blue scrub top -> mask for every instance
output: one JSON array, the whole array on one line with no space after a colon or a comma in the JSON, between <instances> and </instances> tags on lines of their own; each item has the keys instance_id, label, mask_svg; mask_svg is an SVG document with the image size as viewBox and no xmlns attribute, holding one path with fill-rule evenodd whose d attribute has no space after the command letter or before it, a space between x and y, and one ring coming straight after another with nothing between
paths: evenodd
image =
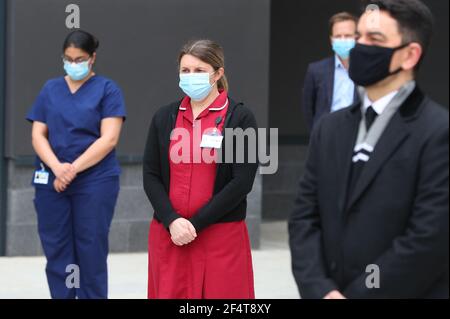
<instances>
[{"instance_id":1,"label":"blue scrub top","mask_svg":"<svg viewBox=\"0 0 450 319\"><path fill-rule=\"evenodd\" d=\"M27 120L31 122L38 121L46 124L49 132L49 142L60 163L72 163L90 147L95 141L101 137L101 121L106 118L119 117L126 118L126 110L123 95L119 87L112 81L104 77L95 75L83 84L76 93L72 94L64 77L60 77L49 81L45 84L38 97L27 116ZM99 163L93 167L79 174L74 183L91 182L101 178L121 175L120 167L114 150ZM54 174L47 168L51 176L48 187L53 187ZM36 169L40 169L41 160L36 158Z\"/></svg>"}]
</instances>

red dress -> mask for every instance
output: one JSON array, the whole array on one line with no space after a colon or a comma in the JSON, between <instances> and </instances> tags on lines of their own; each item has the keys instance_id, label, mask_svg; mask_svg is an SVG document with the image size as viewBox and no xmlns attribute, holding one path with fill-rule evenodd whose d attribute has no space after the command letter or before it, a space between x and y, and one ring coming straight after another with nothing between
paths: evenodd
<instances>
[{"instance_id":1,"label":"red dress","mask_svg":"<svg viewBox=\"0 0 450 319\"><path fill-rule=\"evenodd\" d=\"M204 229L192 243L181 247L173 245L170 234L160 222L153 220L150 226L149 245L148 299L254 299L254 287L252 261L249 237L245 221L214 224ZM212 198L216 173L216 164L205 161L205 156L201 157L201 151L211 156L215 156L215 149L201 149L200 144L203 133L208 132L215 128L217 119L221 116L222 120L217 129L222 132L228 106L227 92L223 91L218 98L194 120L189 98L183 99L176 121L176 129L182 128L189 132L189 138L180 143L180 139L171 141L170 152L183 156L186 161L174 160L174 156L170 156L170 189L169 196L173 207L180 216L189 219Z\"/></svg>"}]
</instances>

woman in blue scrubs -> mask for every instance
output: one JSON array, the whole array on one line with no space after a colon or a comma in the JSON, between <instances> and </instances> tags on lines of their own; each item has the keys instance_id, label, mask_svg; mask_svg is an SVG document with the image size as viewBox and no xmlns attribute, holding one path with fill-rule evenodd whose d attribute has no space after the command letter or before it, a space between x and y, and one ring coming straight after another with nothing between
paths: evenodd
<instances>
[{"instance_id":1,"label":"woman in blue scrubs","mask_svg":"<svg viewBox=\"0 0 450 319\"><path fill-rule=\"evenodd\" d=\"M32 125L32 144L37 155L36 170L32 180L36 190L34 203L37 213L39 234L47 260L46 272L52 298L107 298L107 271L108 235L119 191L120 168L116 157L115 150L126 114L123 96L120 89L113 81L95 74L93 70L99 41L87 32L77 30L68 35L63 45L63 59L66 76L50 80L46 83L27 116Z\"/></svg>"}]
</instances>

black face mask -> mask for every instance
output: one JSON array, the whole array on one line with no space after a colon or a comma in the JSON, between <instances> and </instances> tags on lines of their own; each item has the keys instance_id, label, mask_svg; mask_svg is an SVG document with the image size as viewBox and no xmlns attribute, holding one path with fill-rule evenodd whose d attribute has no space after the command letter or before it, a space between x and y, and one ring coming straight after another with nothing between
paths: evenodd
<instances>
[{"instance_id":1,"label":"black face mask","mask_svg":"<svg viewBox=\"0 0 450 319\"><path fill-rule=\"evenodd\" d=\"M393 72L390 71L390 67L393 56L395 52L408 46L410 43L394 48L389 48L377 46L371 46L359 44L356 44L355 48L351 50L350 57L349 75L355 84L360 86L367 87L375 84L385 79L389 76L396 74L402 71L401 67Z\"/></svg>"}]
</instances>

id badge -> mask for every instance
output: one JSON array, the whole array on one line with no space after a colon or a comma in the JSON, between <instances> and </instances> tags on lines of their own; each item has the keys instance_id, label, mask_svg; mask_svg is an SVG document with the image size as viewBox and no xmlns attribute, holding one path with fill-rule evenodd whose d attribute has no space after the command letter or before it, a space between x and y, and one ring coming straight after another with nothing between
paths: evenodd
<instances>
[{"instance_id":1,"label":"id badge","mask_svg":"<svg viewBox=\"0 0 450 319\"><path fill-rule=\"evenodd\" d=\"M35 172L34 181L35 184L44 185L48 185L49 181L49 176L50 174L46 171L44 166L41 163L41 170Z\"/></svg>"},{"instance_id":2,"label":"id badge","mask_svg":"<svg viewBox=\"0 0 450 319\"><path fill-rule=\"evenodd\" d=\"M221 134L216 128L213 132L205 134L203 134L202 139L200 146L202 148L207 148L220 149L222 146L222 142L224 137Z\"/></svg>"}]
</instances>

